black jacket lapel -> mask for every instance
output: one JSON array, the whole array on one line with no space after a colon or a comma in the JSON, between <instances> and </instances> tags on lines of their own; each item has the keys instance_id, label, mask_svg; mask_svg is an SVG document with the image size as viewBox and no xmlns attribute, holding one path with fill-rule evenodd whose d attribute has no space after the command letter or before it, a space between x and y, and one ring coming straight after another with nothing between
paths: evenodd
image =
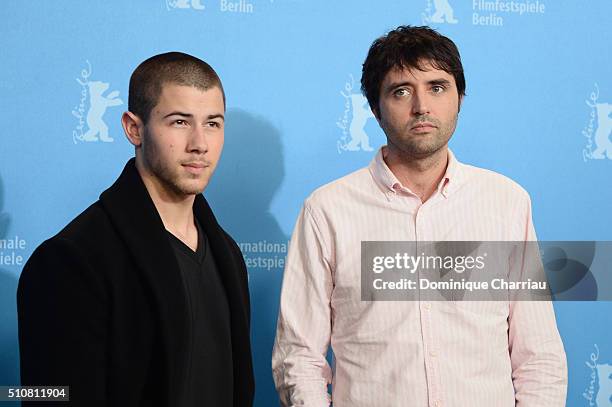
<instances>
[{"instance_id":1,"label":"black jacket lapel","mask_svg":"<svg viewBox=\"0 0 612 407\"><path fill-rule=\"evenodd\" d=\"M189 324L187 319L188 313L183 284L177 262L169 242L161 219L135 167L135 160L131 159L126 165L118 180L108 189L101 194L100 200L118 233L124 241L138 268L135 272L142 272L145 282L149 285L158 308L159 321L162 328L162 338L166 352L164 358L168 383L167 405L175 404L177 395L183 394L184 375L187 365L186 354Z\"/></svg>"}]
</instances>

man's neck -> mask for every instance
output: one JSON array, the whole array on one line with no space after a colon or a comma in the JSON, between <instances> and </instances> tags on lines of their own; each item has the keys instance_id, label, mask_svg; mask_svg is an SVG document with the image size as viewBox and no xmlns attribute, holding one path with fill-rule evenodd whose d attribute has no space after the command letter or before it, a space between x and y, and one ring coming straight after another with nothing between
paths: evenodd
<instances>
[{"instance_id":1,"label":"man's neck","mask_svg":"<svg viewBox=\"0 0 612 407\"><path fill-rule=\"evenodd\" d=\"M149 175L148 173L137 166L139 173L163 223L165 229L171 233L193 250L195 251L197 247L197 229L195 225L193 210L195 195L187 195L175 193L160 183L158 179Z\"/></svg>"},{"instance_id":2,"label":"man's neck","mask_svg":"<svg viewBox=\"0 0 612 407\"><path fill-rule=\"evenodd\" d=\"M448 149L446 146L433 154L423 158L409 156L393 147L388 145L383 151L383 159L391 171L404 187L408 188L418 196L422 202L426 201L432 196L441 180L445 174L448 162Z\"/></svg>"}]
</instances>

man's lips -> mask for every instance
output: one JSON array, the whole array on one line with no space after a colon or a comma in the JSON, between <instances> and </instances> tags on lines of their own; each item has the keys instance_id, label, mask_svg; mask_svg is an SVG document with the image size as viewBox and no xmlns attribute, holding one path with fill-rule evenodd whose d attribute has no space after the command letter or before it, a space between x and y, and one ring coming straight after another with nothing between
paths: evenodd
<instances>
[{"instance_id":1,"label":"man's lips","mask_svg":"<svg viewBox=\"0 0 612 407\"><path fill-rule=\"evenodd\" d=\"M199 162L189 162L180 164L186 167L197 168L204 168L209 166L210 164L206 162L202 162L198 161Z\"/></svg>"},{"instance_id":2,"label":"man's lips","mask_svg":"<svg viewBox=\"0 0 612 407\"><path fill-rule=\"evenodd\" d=\"M424 129L422 130L436 128L438 127L432 123L428 122L421 122L417 123L410 128L413 130L417 130Z\"/></svg>"},{"instance_id":3,"label":"man's lips","mask_svg":"<svg viewBox=\"0 0 612 407\"><path fill-rule=\"evenodd\" d=\"M194 174L198 174L202 172L205 168L207 168L210 164L206 162L188 162L186 163L182 163L181 165L189 172Z\"/></svg>"}]
</instances>

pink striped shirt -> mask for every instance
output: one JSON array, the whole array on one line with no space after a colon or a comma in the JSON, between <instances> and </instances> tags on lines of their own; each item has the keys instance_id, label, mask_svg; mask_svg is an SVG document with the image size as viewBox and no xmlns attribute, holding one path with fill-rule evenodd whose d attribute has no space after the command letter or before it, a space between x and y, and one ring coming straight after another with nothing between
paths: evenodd
<instances>
[{"instance_id":1,"label":"pink striped shirt","mask_svg":"<svg viewBox=\"0 0 612 407\"><path fill-rule=\"evenodd\" d=\"M355 172L318 189L305 202L293 233L284 275L278 324L272 364L275 383L283 406L327 407L332 399L334 407L467 407L560 407L565 405L567 374L565 353L557 329L551 302L489 302L360 301L360 241L512 241L535 240L529 196L519 185L504 176L458 162L450 151L446 172L435 193L424 203L408 189L402 186L384 162L381 149L368 167ZM333 370L325 357L330 343L334 354ZM328 393L328 383L332 383L332 397Z\"/></svg>"}]
</instances>

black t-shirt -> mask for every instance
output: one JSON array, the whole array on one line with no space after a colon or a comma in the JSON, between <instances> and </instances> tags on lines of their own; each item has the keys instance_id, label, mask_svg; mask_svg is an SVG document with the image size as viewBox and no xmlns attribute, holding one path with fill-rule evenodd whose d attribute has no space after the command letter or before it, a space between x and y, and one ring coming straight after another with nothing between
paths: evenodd
<instances>
[{"instance_id":1,"label":"black t-shirt","mask_svg":"<svg viewBox=\"0 0 612 407\"><path fill-rule=\"evenodd\" d=\"M184 284L189 313L189 321L191 321L188 354L188 369L186 373L185 394L185 406L210 406L221 407L233 405L233 373L230 320L230 312L224 288L207 237L196 221L198 232L198 245L196 253L168 231L168 236L176 256Z\"/></svg>"}]
</instances>

